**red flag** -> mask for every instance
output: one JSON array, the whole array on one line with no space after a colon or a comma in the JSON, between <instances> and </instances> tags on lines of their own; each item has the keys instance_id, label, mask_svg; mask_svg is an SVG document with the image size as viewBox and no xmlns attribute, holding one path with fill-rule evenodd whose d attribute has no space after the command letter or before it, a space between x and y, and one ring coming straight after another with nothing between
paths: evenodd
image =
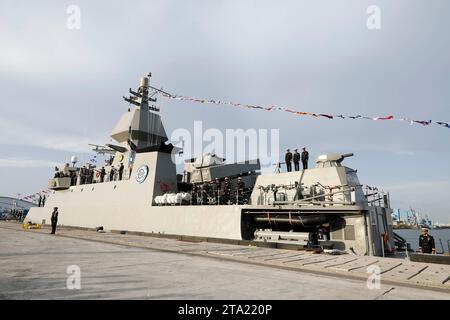
<instances>
[{"instance_id":1,"label":"red flag","mask_svg":"<svg viewBox=\"0 0 450 320\"><path fill-rule=\"evenodd\" d=\"M394 118L391 114L390 116L382 117L378 117L374 119L376 120L392 120Z\"/></svg>"}]
</instances>

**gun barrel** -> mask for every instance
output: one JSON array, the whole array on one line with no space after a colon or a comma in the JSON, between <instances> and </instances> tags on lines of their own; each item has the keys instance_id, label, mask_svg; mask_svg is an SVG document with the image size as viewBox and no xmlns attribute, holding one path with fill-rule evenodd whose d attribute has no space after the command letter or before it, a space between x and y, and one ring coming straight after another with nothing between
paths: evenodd
<instances>
[{"instance_id":1,"label":"gun barrel","mask_svg":"<svg viewBox=\"0 0 450 320\"><path fill-rule=\"evenodd\" d=\"M346 153L348 154L343 154L342 157L343 158L354 156L354 153Z\"/></svg>"}]
</instances>

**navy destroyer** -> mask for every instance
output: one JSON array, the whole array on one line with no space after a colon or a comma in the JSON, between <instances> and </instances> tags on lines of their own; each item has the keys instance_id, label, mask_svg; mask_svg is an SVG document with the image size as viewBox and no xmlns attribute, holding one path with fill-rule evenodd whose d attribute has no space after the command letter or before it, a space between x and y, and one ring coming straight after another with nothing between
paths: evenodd
<instances>
[{"instance_id":1,"label":"navy destroyer","mask_svg":"<svg viewBox=\"0 0 450 320\"><path fill-rule=\"evenodd\" d=\"M177 174L173 157L178 151L168 140L155 100L159 90L149 85L150 76L141 78L138 90L129 90L131 96L123 98L134 106L122 115L110 135L116 143L96 146L94 150L100 153L110 155L110 161L103 167L89 165L77 167L77 159L73 159L72 163L55 168L55 176L49 180L48 188L52 191L44 207L32 207L25 220L34 223L49 223L53 206L60 208L59 225L89 228L102 227L106 230L121 230L167 235L181 235L205 238L283 242L302 245L318 245L323 248L343 250L357 254L381 256L394 251L394 237L388 197L376 191L368 194L359 182L356 171L343 165L344 160L353 154L327 154L317 157L314 168L295 172L260 174L260 164L258 160L227 164L225 160L213 154L207 154L194 159L185 160L184 172Z\"/></svg>"}]
</instances>

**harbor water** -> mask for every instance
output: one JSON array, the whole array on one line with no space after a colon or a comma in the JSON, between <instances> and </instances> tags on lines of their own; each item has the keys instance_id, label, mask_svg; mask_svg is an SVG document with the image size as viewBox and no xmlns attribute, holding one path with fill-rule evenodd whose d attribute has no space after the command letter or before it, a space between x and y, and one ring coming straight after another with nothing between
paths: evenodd
<instances>
[{"instance_id":1,"label":"harbor water","mask_svg":"<svg viewBox=\"0 0 450 320\"><path fill-rule=\"evenodd\" d=\"M450 229L429 229L429 234L434 237L435 241L436 251L438 253L443 253L441 252L449 253L450 239ZM411 244L411 249L417 251L419 244L419 237L421 233L421 230L402 229L393 230L395 233L404 238L407 242Z\"/></svg>"}]
</instances>

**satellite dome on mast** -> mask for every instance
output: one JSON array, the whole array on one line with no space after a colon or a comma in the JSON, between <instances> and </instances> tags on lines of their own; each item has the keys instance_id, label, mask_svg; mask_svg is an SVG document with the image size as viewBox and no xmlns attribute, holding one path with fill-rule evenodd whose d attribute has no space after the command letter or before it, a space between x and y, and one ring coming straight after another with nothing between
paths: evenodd
<instances>
[{"instance_id":1,"label":"satellite dome on mast","mask_svg":"<svg viewBox=\"0 0 450 320\"><path fill-rule=\"evenodd\" d=\"M77 155L76 157L75 155L71 157L71 160L72 166L76 166L75 165L78 161Z\"/></svg>"}]
</instances>

